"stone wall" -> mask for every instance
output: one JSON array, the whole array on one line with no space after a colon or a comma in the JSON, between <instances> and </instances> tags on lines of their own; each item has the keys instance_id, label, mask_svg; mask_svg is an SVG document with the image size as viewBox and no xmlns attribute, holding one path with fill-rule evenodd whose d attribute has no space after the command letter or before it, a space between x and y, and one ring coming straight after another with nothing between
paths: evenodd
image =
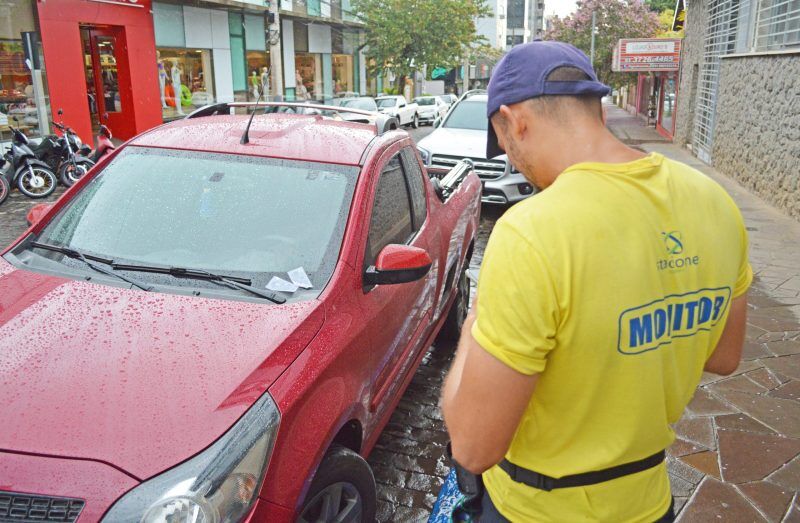
<instances>
[{"instance_id":1,"label":"stone wall","mask_svg":"<svg viewBox=\"0 0 800 523\"><path fill-rule=\"evenodd\" d=\"M682 43L681 70L680 82L676 112L676 126L674 138L674 143L680 145L688 144L692 142L693 125L699 79L699 70L702 63L705 36L707 28L707 18L708 0L694 0L688 3L685 30L685 36Z\"/></svg>"},{"instance_id":2,"label":"stone wall","mask_svg":"<svg viewBox=\"0 0 800 523\"><path fill-rule=\"evenodd\" d=\"M721 62L712 153L713 166L796 219L800 221L800 50L795 54L782 54L726 57Z\"/></svg>"}]
</instances>

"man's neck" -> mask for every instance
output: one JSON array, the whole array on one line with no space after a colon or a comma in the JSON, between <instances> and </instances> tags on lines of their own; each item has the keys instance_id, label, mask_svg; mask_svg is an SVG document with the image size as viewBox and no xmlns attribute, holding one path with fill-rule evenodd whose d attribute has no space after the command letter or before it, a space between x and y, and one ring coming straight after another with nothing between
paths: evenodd
<instances>
[{"instance_id":1,"label":"man's neck","mask_svg":"<svg viewBox=\"0 0 800 523\"><path fill-rule=\"evenodd\" d=\"M577 131L561 132L551 135L546 139L552 152L548 157L547 162L541 165L539 172L550 184L565 170L574 165L587 162L600 163L625 163L637 160L647 156L643 152L633 149L621 142L604 126L576 126Z\"/></svg>"}]
</instances>

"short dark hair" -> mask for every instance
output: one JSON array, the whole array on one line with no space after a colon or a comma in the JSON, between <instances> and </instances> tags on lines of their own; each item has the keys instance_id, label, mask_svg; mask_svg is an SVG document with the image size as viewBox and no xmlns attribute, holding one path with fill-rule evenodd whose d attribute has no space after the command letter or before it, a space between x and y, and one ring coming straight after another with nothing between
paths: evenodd
<instances>
[{"instance_id":1,"label":"short dark hair","mask_svg":"<svg viewBox=\"0 0 800 523\"><path fill-rule=\"evenodd\" d=\"M563 118L575 110L579 110L588 114L593 114L602 120L602 109L600 99L594 95L544 95L529 100L531 108L536 112L546 117L553 118ZM585 72L575 67L563 66L555 69L548 74L546 81L555 81L564 82L592 80Z\"/></svg>"}]
</instances>

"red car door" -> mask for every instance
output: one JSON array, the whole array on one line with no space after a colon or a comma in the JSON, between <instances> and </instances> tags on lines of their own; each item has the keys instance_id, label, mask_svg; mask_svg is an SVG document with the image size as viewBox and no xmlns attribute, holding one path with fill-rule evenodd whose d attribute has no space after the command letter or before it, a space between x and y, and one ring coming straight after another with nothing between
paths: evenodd
<instances>
[{"instance_id":1,"label":"red car door","mask_svg":"<svg viewBox=\"0 0 800 523\"><path fill-rule=\"evenodd\" d=\"M438 270L437 253L432 251L435 245L433 228L426 226L427 204L421 170L408 169L408 158L414 158L409 146L402 152L395 147L390 148L380 159L381 171L374 187L368 234L363 251L363 269L373 265L381 249L390 244L407 244L427 250L434 264L428 274L418 281L394 285L382 285L364 288L360 306L366 316L365 324L369 325L369 338L372 344L374 366L369 408L375 415L372 419L379 419L395 397L401 384L410 370L430 331Z\"/></svg>"}]
</instances>

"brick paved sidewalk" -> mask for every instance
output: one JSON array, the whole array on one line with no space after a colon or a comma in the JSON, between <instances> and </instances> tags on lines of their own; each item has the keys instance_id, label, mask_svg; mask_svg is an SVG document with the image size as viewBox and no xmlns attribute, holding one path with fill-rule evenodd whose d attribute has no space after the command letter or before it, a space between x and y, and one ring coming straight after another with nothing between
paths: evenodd
<instances>
[{"instance_id":1,"label":"brick paved sidewalk","mask_svg":"<svg viewBox=\"0 0 800 523\"><path fill-rule=\"evenodd\" d=\"M685 415L675 427L678 439L670 450L669 466L673 491L681 511L679 521L800 522L800 361L800 224L780 213L735 182L699 161L685 150L664 141L655 131L646 129L640 120L613 106L607 106L609 126L623 141L638 124L635 144L647 151L655 151L691 165L717 181L733 196L743 213L750 237L750 257L756 277L750 292L747 337L742 363L732 376L722 377L705 374L698 390Z\"/></svg>"}]
</instances>

